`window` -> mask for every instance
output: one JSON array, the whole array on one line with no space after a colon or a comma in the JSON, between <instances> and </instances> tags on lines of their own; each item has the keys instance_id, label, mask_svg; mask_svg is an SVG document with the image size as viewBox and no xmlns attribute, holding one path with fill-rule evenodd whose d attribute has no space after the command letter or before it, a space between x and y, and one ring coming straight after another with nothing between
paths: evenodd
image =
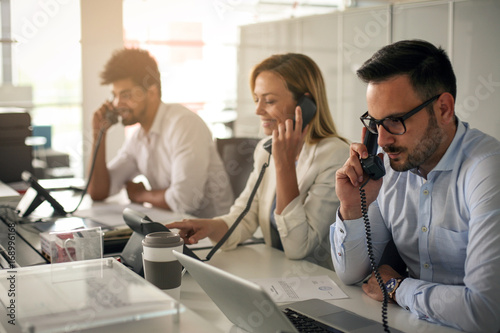
<instances>
[{"instance_id":1,"label":"window","mask_svg":"<svg viewBox=\"0 0 500 333\"><path fill-rule=\"evenodd\" d=\"M260 21L279 19L325 12L335 10L338 1L320 0L301 5L294 1L269 2L253 0L216 0L212 1L200 0L166 1L162 0L124 0L124 32L125 46L134 46L149 50L157 58L160 68L162 84L162 99L166 102L181 103L200 115L210 127L215 137L228 137L234 135L231 125L236 117L237 73L237 50L239 43L239 26Z\"/></svg>"},{"instance_id":2,"label":"window","mask_svg":"<svg viewBox=\"0 0 500 333\"><path fill-rule=\"evenodd\" d=\"M236 116L237 66L237 50L239 42L239 26L259 21L309 14L313 11L333 10L331 4L322 8L281 1L270 3L253 0L191 0L175 1L153 0L123 0L124 41L126 46L135 46L147 49L157 58L162 76L163 101L181 103L200 115L207 123L216 137L228 137L234 134L230 125ZM8 57L0 55L3 64L0 68L0 97L6 92L16 100L8 102L1 97L0 106L20 106L28 108L35 126L50 126L52 149L70 155L71 175L83 177L82 147L81 46L80 1L45 0L35 2L26 0L2 1L2 24L10 18L12 42L12 62ZM12 72L11 78L2 74L7 70ZM4 11L4 3L10 4ZM7 45L5 39L0 45Z\"/></svg>"},{"instance_id":3,"label":"window","mask_svg":"<svg viewBox=\"0 0 500 333\"><path fill-rule=\"evenodd\" d=\"M124 0L124 18L123 16L125 46L133 46L149 50L158 61L162 79L162 98L165 102L180 103L197 113L205 120L216 137L227 137L233 134L230 125L236 116L235 111L237 79L237 64L238 26L252 21L252 13L245 11L228 11L228 6L221 8L223 1L192 0L176 1L148 0L149 1Z\"/></svg>"},{"instance_id":4,"label":"window","mask_svg":"<svg viewBox=\"0 0 500 333\"><path fill-rule=\"evenodd\" d=\"M69 154L72 168L71 175L82 176L82 167L80 162L82 153L81 124L81 67L80 28L80 10L78 1L23 1L11 1L11 25L12 39L16 41L12 46L12 82L2 82L2 87L12 86L22 92L23 101L13 101L13 105L28 106L31 119L33 125L51 125L52 149Z\"/></svg>"}]
</instances>

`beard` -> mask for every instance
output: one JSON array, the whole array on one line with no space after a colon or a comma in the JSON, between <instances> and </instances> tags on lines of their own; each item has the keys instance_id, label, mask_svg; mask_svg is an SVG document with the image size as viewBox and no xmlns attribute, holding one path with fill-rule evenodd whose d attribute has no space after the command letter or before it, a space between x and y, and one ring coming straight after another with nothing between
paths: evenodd
<instances>
[{"instance_id":1,"label":"beard","mask_svg":"<svg viewBox=\"0 0 500 333\"><path fill-rule=\"evenodd\" d=\"M135 124L137 121L135 118L131 109L121 109L120 112L122 123L122 125L127 126Z\"/></svg>"},{"instance_id":2,"label":"beard","mask_svg":"<svg viewBox=\"0 0 500 333\"><path fill-rule=\"evenodd\" d=\"M438 126L435 115L432 112L429 119L429 123L423 136L417 145L412 151L408 151L408 148L403 147L389 146L382 148L387 153L402 153L407 152L407 159L401 164L397 164L396 161L390 160L390 164L392 169L399 172L411 170L418 167L427 161L436 151L439 147L440 143L444 141L446 135L443 129Z\"/></svg>"},{"instance_id":3,"label":"beard","mask_svg":"<svg viewBox=\"0 0 500 333\"><path fill-rule=\"evenodd\" d=\"M137 105L133 105L119 109L120 114L122 117L122 125L127 126L133 125L141 121L139 119L145 117L147 113L148 101L147 99L144 99L144 104L143 106ZM137 111L134 111L134 108L138 108L139 106L141 108Z\"/></svg>"}]
</instances>

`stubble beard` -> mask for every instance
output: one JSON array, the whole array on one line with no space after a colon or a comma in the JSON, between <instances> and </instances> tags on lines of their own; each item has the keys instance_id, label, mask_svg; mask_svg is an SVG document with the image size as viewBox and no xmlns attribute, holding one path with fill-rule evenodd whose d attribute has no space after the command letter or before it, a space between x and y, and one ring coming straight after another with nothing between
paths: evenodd
<instances>
[{"instance_id":1,"label":"stubble beard","mask_svg":"<svg viewBox=\"0 0 500 333\"><path fill-rule=\"evenodd\" d=\"M128 109L123 111L123 113L127 113L131 116L125 118L122 117L122 123L124 126L128 126L133 125L139 122L139 118L134 113L133 109L129 108ZM139 117L144 117L147 113L148 101L149 100L145 99L144 107L138 112Z\"/></svg>"},{"instance_id":2,"label":"stubble beard","mask_svg":"<svg viewBox=\"0 0 500 333\"><path fill-rule=\"evenodd\" d=\"M409 153L407 148L389 146L384 148L384 151L389 152L399 152L403 153L407 152L407 159L401 164L396 163L396 161L390 160L390 164L392 169L399 172L406 171L417 168L428 160L437 150L445 138L445 133L443 129L438 126L435 115L431 114L428 125L424 134L415 148Z\"/></svg>"}]
</instances>

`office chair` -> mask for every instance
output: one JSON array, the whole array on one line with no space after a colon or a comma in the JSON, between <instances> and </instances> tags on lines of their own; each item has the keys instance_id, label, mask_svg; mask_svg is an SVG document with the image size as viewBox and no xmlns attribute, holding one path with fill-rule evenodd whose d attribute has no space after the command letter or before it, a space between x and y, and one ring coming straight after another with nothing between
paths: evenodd
<instances>
[{"instance_id":1,"label":"office chair","mask_svg":"<svg viewBox=\"0 0 500 333\"><path fill-rule=\"evenodd\" d=\"M222 160L230 181L233 192L235 198L237 198L243 190L250 174L253 169L253 155L255 147L260 139L258 138L251 138L242 137L236 138L216 139L216 143L217 149Z\"/></svg>"}]
</instances>

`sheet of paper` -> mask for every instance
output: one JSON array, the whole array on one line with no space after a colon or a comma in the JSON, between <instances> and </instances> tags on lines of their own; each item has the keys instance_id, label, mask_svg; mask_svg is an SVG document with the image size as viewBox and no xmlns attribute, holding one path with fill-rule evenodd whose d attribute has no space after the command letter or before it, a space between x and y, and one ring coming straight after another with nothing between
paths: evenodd
<instances>
[{"instance_id":1,"label":"sheet of paper","mask_svg":"<svg viewBox=\"0 0 500 333\"><path fill-rule=\"evenodd\" d=\"M123 210L125 207L124 205L116 204L109 204L105 205L95 205L89 209L77 211L72 215L80 217L89 218L96 221L112 227L120 226L125 225L122 215Z\"/></svg>"},{"instance_id":2,"label":"sheet of paper","mask_svg":"<svg viewBox=\"0 0 500 333\"><path fill-rule=\"evenodd\" d=\"M79 210L73 214L76 216L89 218L96 221L113 227L125 225L123 218L123 210L127 207L139 212L143 213L155 222L166 223L176 221L180 221L185 218L192 218L191 215L172 212L155 208L145 207L145 206L133 203L126 204L114 203L110 203L93 205L90 209Z\"/></svg>"},{"instance_id":3,"label":"sheet of paper","mask_svg":"<svg viewBox=\"0 0 500 333\"><path fill-rule=\"evenodd\" d=\"M194 218L193 216L186 214L172 212L155 208L151 208L141 205L133 203L124 204L110 202L112 203L98 204L93 205L90 209L83 210L79 210L73 214L79 217L88 218L111 227L125 227L126 223L123 219L123 210L127 207L144 214L154 221L163 224L176 221L180 221L184 219ZM204 248L211 248L213 245L209 239L205 237L205 239L200 240L198 244L190 245L188 246L193 249ZM177 229L173 229L172 232L177 232Z\"/></svg>"},{"instance_id":4,"label":"sheet of paper","mask_svg":"<svg viewBox=\"0 0 500 333\"><path fill-rule=\"evenodd\" d=\"M250 279L264 288L276 303L285 302L291 302L316 298L325 300L330 299L334 299L349 298L338 286L333 280L324 274L323 276L307 276L280 278Z\"/></svg>"}]
</instances>

